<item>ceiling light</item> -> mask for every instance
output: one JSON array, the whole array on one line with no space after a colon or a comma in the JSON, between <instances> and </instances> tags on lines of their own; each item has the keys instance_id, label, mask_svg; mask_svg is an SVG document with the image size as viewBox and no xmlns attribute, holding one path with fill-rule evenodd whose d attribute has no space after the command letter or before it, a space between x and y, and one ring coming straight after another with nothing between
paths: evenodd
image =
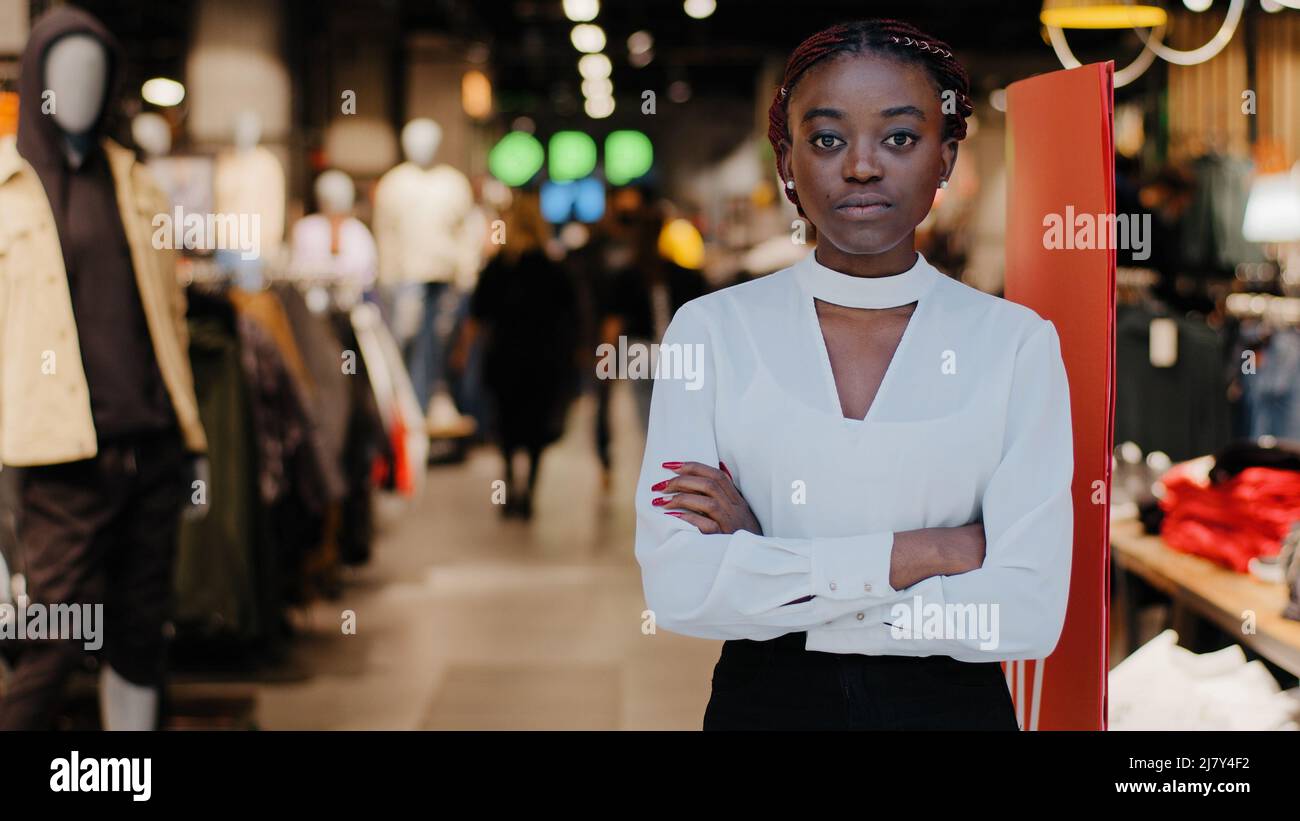
<instances>
[{"instance_id":1,"label":"ceiling light","mask_svg":"<svg viewBox=\"0 0 1300 821\"><path fill-rule=\"evenodd\" d=\"M606 44L606 37L602 27L592 24L583 23L575 25L571 33L571 41L576 49L585 53L594 53L601 52Z\"/></svg>"},{"instance_id":2,"label":"ceiling light","mask_svg":"<svg viewBox=\"0 0 1300 821\"><path fill-rule=\"evenodd\" d=\"M610 77L612 69L612 63L606 55L598 53L584 55L578 62L579 73L585 79Z\"/></svg>"},{"instance_id":3,"label":"ceiling light","mask_svg":"<svg viewBox=\"0 0 1300 821\"><path fill-rule=\"evenodd\" d=\"M143 85L141 91L142 96L145 101L161 107L169 107L178 105L185 97L185 87L180 82L166 78L158 77L147 80Z\"/></svg>"},{"instance_id":4,"label":"ceiling light","mask_svg":"<svg viewBox=\"0 0 1300 821\"><path fill-rule=\"evenodd\" d=\"M649 51L653 46L653 37L648 31L642 30L634 33L627 38L627 47L630 54L640 54Z\"/></svg>"},{"instance_id":5,"label":"ceiling light","mask_svg":"<svg viewBox=\"0 0 1300 821\"><path fill-rule=\"evenodd\" d=\"M686 14L691 17L697 19L703 19L709 17L716 9L716 4L715 0L685 0L683 7Z\"/></svg>"},{"instance_id":6,"label":"ceiling light","mask_svg":"<svg viewBox=\"0 0 1300 821\"><path fill-rule=\"evenodd\" d=\"M581 86L583 95L589 98L612 96L613 89L613 85L611 80L607 78L590 78L583 81Z\"/></svg>"},{"instance_id":7,"label":"ceiling light","mask_svg":"<svg viewBox=\"0 0 1300 821\"><path fill-rule=\"evenodd\" d=\"M566 16L571 22L585 22L594 19L599 11L599 0L563 0L563 9Z\"/></svg>"},{"instance_id":8,"label":"ceiling light","mask_svg":"<svg viewBox=\"0 0 1300 821\"><path fill-rule=\"evenodd\" d=\"M1167 14L1164 9L1157 6L1106 2L1102 0L1045 0L1040 15L1040 21L1046 26L1067 29L1124 29L1136 27L1152 27L1164 25L1167 21Z\"/></svg>"},{"instance_id":9,"label":"ceiling light","mask_svg":"<svg viewBox=\"0 0 1300 821\"><path fill-rule=\"evenodd\" d=\"M584 104L584 111L591 117L595 119L602 119L610 116L613 112L615 105L614 101L612 97L605 97L601 98L588 98Z\"/></svg>"}]
</instances>

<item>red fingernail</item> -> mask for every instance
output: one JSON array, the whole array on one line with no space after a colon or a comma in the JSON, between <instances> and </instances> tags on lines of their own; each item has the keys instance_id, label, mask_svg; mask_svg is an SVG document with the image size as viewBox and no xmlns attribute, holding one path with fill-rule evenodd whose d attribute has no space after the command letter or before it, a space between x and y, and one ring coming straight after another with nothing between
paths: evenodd
<instances>
[{"instance_id":1,"label":"red fingernail","mask_svg":"<svg viewBox=\"0 0 1300 821\"><path fill-rule=\"evenodd\" d=\"M663 511L667 515L680 516L684 514L680 511Z\"/></svg>"},{"instance_id":2,"label":"red fingernail","mask_svg":"<svg viewBox=\"0 0 1300 821\"><path fill-rule=\"evenodd\" d=\"M666 462L662 463L662 467L672 470L676 470L682 467L684 463L683 462L672 462Z\"/></svg>"},{"instance_id":3,"label":"red fingernail","mask_svg":"<svg viewBox=\"0 0 1300 821\"><path fill-rule=\"evenodd\" d=\"M729 475L730 475L730 470L726 467L725 463L720 460L719 464L721 469Z\"/></svg>"},{"instance_id":4,"label":"red fingernail","mask_svg":"<svg viewBox=\"0 0 1300 821\"><path fill-rule=\"evenodd\" d=\"M652 491L660 491L665 489L667 485L669 480L663 480L653 485L651 488Z\"/></svg>"},{"instance_id":5,"label":"red fingernail","mask_svg":"<svg viewBox=\"0 0 1300 821\"><path fill-rule=\"evenodd\" d=\"M667 504L669 498L665 497L659 497L652 500L652 504L656 506L661 506Z\"/></svg>"}]
</instances>

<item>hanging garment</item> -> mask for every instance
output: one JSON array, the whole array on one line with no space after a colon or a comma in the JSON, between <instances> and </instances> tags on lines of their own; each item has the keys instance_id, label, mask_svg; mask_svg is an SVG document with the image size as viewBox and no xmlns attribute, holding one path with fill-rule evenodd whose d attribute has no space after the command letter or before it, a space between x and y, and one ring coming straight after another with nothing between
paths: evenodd
<instances>
[{"instance_id":1,"label":"hanging garment","mask_svg":"<svg viewBox=\"0 0 1300 821\"><path fill-rule=\"evenodd\" d=\"M1293 329L1271 329L1259 327L1244 335L1244 350L1254 351L1255 373L1244 373L1238 378L1249 424L1249 437L1254 438L1267 435L1288 439L1300 439L1300 333Z\"/></svg>"},{"instance_id":2,"label":"hanging garment","mask_svg":"<svg viewBox=\"0 0 1300 821\"><path fill-rule=\"evenodd\" d=\"M264 637L267 628L265 558L271 548L262 537L259 522L258 484L250 480L257 472L247 388L242 367L234 311L224 299L204 296L191 291L190 358L195 375L199 414L209 438L209 471L206 491L207 515L200 519L184 519L181 525L175 580L175 617L178 642L218 639L250 644Z\"/></svg>"},{"instance_id":3,"label":"hanging garment","mask_svg":"<svg viewBox=\"0 0 1300 821\"><path fill-rule=\"evenodd\" d=\"M1177 318L1177 358L1172 367L1157 367L1151 363L1150 330L1153 314L1140 306L1117 306L1116 351L1117 381L1114 442L1134 441L1146 452L1161 450L1177 462L1216 451L1230 440L1230 420L1222 343L1215 331L1199 320Z\"/></svg>"},{"instance_id":4,"label":"hanging garment","mask_svg":"<svg viewBox=\"0 0 1300 821\"><path fill-rule=\"evenodd\" d=\"M342 458L343 473L349 490L342 500L338 536L340 559L344 564L357 565L369 561L373 534L372 490L375 486L371 478L372 465L378 460L392 463L391 450L384 438L384 429L366 371L366 362L358 353L359 347L348 313L335 310L329 316L343 350L351 354L348 384L351 409Z\"/></svg>"},{"instance_id":5,"label":"hanging garment","mask_svg":"<svg viewBox=\"0 0 1300 821\"><path fill-rule=\"evenodd\" d=\"M429 443L423 414L396 344L383 322L377 307L370 303L364 303L353 308L351 317L360 352L364 359L388 438L399 463L393 474L409 476L410 484L403 495L415 495L422 487L428 455Z\"/></svg>"},{"instance_id":6,"label":"hanging garment","mask_svg":"<svg viewBox=\"0 0 1300 821\"><path fill-rule=\"evenodd\" d=\"M1254 165L1249 160L1209 153L1195 161L1193 169L1197 188L1192 202L1183 216L1182 241L1184 264L1193 271L1212 273L1231 274L1238 264L1264 262L1260 244L1247 242L1241 234Z\"/></svg>"},{"instance_id":7,"label":"hanging garment","mask_svg":"<svg viewBox=\"0 0 1300 821\"><path fill-rule=\"evenodd\" d=\"M291 285L279 284L272 291L280 300L297 346L301 353L305 368L315 388L311 401L314 430L322 458L322 470L330 500L341 499L347 489L341 465L346 432L349 425L351 409L349 381L356 377L344 373L345 361L344 352L328 316L312 313L299 290Z\"/></svg>"},{"instance_id":8,"label":"hanging garment","mask_svg":"<svg viewBox=\"0 0 1300 821\"><path fill-rule=\"evenodd\" d=\"M252 316L239 314L237 326L241 342L241 365L250 389L251 418L257 450L262 501L279 557L280 592L287 603L301 604L311 600L304 569L314 551L320 548L327 505L331 502L313 429L309 397L289 372L278 346Z\"/></svg>"}]
</instances>

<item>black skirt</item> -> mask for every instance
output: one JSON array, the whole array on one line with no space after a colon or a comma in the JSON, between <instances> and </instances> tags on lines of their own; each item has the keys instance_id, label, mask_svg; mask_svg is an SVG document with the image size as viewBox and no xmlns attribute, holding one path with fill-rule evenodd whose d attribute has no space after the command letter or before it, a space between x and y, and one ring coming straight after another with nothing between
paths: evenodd
<instances>
[{"instance_id":1,"label":"black skirt","mask_svg":"<svg viewBox=\"0 0 1300 821\"><path fill-rule=\"evenodd\" d=\"M1019 730L1015 709L1003 670L999 662L965 663L946 656L912 657L830 653L805 650L806 632L796 632L767 641L727 640L713 672L712 693L703 721L703 730L782 730L813 729L914 730Z\"/></svg>"}]
</instances>

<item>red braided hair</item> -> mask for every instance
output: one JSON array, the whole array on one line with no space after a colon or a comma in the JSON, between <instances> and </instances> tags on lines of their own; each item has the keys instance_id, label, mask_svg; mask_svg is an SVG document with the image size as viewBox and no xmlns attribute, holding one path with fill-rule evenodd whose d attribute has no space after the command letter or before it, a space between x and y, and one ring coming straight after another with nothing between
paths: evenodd
<instances>
[{"instance_id":1,"label":"red braided hair","mask_svg":"<svg viewBox=\"0 0 1300 821\"><path fill-rule=\"evenodd\" d=\"M780 174L790 140L788 129L788 101L801 77L814 65L834 55L872 53L883 54L920 65L927 70L941 94L951 91L952 106L945 115L944 139L964 140L967 131L966 120L973 112L968 75L947 44L927 35L908 23L886 19L871 19L835 25L809 37L798 46L787 61L783 81L770 106L768 138L773 148ZM805 216L796 191L783 187L785 195L797 208L800 216Z\"/></svg>"}]
</instances>

